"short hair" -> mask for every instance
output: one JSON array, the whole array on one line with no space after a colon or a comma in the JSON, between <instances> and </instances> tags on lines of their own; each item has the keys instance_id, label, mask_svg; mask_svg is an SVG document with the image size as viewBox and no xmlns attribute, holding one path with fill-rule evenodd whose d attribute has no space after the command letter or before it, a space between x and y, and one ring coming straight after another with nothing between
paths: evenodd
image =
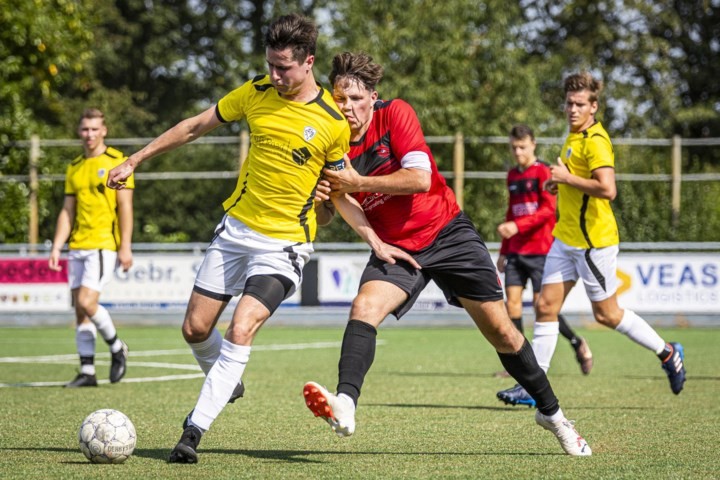
<instances>
[{"instance_id":1,"label":"short hair","mask_svg":"<svg viewBox=\"0 0 720 480\"><path fill-rule=\"evenodd\" d=\"M602 81L594 79L589 72L581 72L579 73L572 74L565 78L564 85L564 89L565 93L586 90L590 93L589 98L590 102L596 102L603 87Z\"/></svg>"},{"instance_id":2,"label":"short hair","mask_svg":"<svg viewBox=\"0 0 720 480\"><path fill-rule=\"evenodd\" d=\"M78 121L79 125L83 119L92 119L99 118L104 122L105 117L103 112L96 108L86 108L82 113Z\"/></svg>"},{"instance_id":3,"label":"short hair","mask_svg":"<svg viewBox=\"0 0 720 480\"><path fill-rule=\"evenodd\" d=\"M293 53L292 58L299 63L303 62L310 55L314 55L316 50L316 45L318 34L318 30L314 22L308 18L295 13L279 17L271 23L266 32L264 38L265 47L278 51L291 48Z\"/></svg>"},{"instance_id":4,"label":"short hair","mask_svg":"<svg viewBox=\"0 0 720 480\"><path fill-rule=\"evenodd\" d=\"M534 133L532 129L528 126L523 124L520 124L513 126L511 130L509 135L511 139L520 140L524 138L529 137L533 141L535 141Z\"/></svg>"},{"instance_id":5,"label":"short hair","mask_svg":"<svg viewBox=\"0 0 720 480\"><path fill-rule=\"evenodd\" d=\"M377 84L383 79L384 70L382 66L373 62L373 58L369 55L365 53L358 53L344 52L335 56L333 60L331 72L329 78L332 85L334 86L337 79L342 78L352 79L360 83L369 91L374 91Z\"/></svg>"}]
</instances>

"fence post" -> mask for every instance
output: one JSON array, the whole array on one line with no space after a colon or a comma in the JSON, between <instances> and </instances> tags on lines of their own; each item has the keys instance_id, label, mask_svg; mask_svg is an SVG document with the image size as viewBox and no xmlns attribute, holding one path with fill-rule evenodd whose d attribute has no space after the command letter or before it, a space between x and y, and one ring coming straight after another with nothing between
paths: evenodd
<instances>
[{"instance_id":1,"label":"fence post","mask_svg":"<svg viewBox=\"0 0 720 480\"><path fill-rule=\"evenodd\" d=\"M242 166L248 155L249 149L249 135L248 131L243 129L240 133L239 155L238 172L242 167Z\"/></svg>"},{"instance_id":2,"label":"fence post","mask_svg":"<svg viewBox=\"0 0 720 480\"><path fill-rule=\"evenodd\" d=\"M455 135L453 157L453 171L454 175L453 182L453 188L459 206L462 210L464 201L463 195L464 189L464 178L465 174L464 163L465 159L464 142L464 137L462 132L457 132Z\"/></svg>"},{"instance_id":3,"label":"fence post","mask_svg":"<svg viewBox=\"0 0 720 480\"><path fill-rule=\"evenodd\" d=\"M680 211L681 205L681 184L682 150L681 152L682 140L680 135L674 135L672 138L672 196L671 204L672 212L672 227L677 229L679 222Z\"/></svg>"},{"instance_id":4,"label":"fence post","mask_svg":"<svg viewBox=\"0 0 720 480\"><path fill-rule=\"evenodd\" d=\"M37 172L40 154L40 139L38 135L32 135L30 141L29 176L29 219L28 242L30 245L30 253L36 253L36 247L38 239L38 172Z\"/></svg>"}]
</instances>

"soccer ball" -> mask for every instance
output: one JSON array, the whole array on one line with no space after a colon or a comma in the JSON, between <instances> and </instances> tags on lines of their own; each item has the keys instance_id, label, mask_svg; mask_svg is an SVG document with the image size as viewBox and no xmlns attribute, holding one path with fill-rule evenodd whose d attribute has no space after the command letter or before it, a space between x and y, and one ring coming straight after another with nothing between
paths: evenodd
<instances>
[{"instance_id":1,"label":"soccer ball","mask_svg":"<svg viewBox=\"0 0 720 480\"><path fill-rule=\"evenodd\" d=\"M134 425L126 415L119 411L112 409L100 409L88 415L82 422L78 435L80 448L84 455L93 463L111 463L115 464L122 463L131 456L136 445L136 433Z\"/></svg>"}]
</instances>

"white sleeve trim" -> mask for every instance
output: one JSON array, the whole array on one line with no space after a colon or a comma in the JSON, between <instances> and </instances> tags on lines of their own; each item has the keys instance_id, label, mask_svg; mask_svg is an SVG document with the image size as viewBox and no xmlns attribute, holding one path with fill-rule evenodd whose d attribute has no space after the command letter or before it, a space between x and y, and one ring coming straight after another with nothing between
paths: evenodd
<instances>
[{"instance_id":1,"label":"white sleeve trim","mask_svg":"<svg viewBox=\"0 0 720 480\"><path fill-rule=\"evenodd\" d=\"M417 151L411 151L406 154L401 160L401 164L402 168L413 168L431 172L431 166L429 156L425 152Z\"/></svg>"}]
</instances>

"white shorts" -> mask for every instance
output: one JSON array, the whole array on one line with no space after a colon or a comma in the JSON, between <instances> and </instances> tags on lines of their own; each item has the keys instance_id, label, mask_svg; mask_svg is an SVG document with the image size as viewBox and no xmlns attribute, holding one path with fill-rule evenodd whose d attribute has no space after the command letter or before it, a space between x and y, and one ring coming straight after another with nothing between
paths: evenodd
<instances>
[{"instance_id":1,"label":"white shorts","mask_svg":"<svg viewBox=\"0 0 720 480\"><path fill-rule=\"evenodd\" d=\"M589 300L596 302L604 300L615 294L618 286L617 273L617 258L619 250L617 245L600 248L586 249L568 246L558 239L554 239L545 263L542 284L554 284L569 281L576 281L582 277Z\"/></svg>"},{"instance_id":2,"label":"white shorts","mask_svg":"<svg viewBox=\"0 0 720 480\"><path fill-rule=\"evenodd\" d=\"M313 251L312 243L301 243L273 238L257 232L235 218L226 215L216 228L215 237L206 252L195 279L195 286L207 291L223 296L236 296L242 293L247 279L256 275L264 275L279 274L291 280L295 286L286 295L291 296L301 283L303 269Z\"/></svg>"},{"instance_id":3,"label":"white shorts","mask_svg":"<svg viewBox=\"0 0 720 480\"><path fill-rule=\"evenodd\" d=\"M91 250L70 250L68 257L68 276L70 288L75 289L81 286L94 290L98 292L102 292L103 287L112 279L114 271L117 265L117 252L109 250L104 250L93 249Z\"/></svg>"}]
</instances>

